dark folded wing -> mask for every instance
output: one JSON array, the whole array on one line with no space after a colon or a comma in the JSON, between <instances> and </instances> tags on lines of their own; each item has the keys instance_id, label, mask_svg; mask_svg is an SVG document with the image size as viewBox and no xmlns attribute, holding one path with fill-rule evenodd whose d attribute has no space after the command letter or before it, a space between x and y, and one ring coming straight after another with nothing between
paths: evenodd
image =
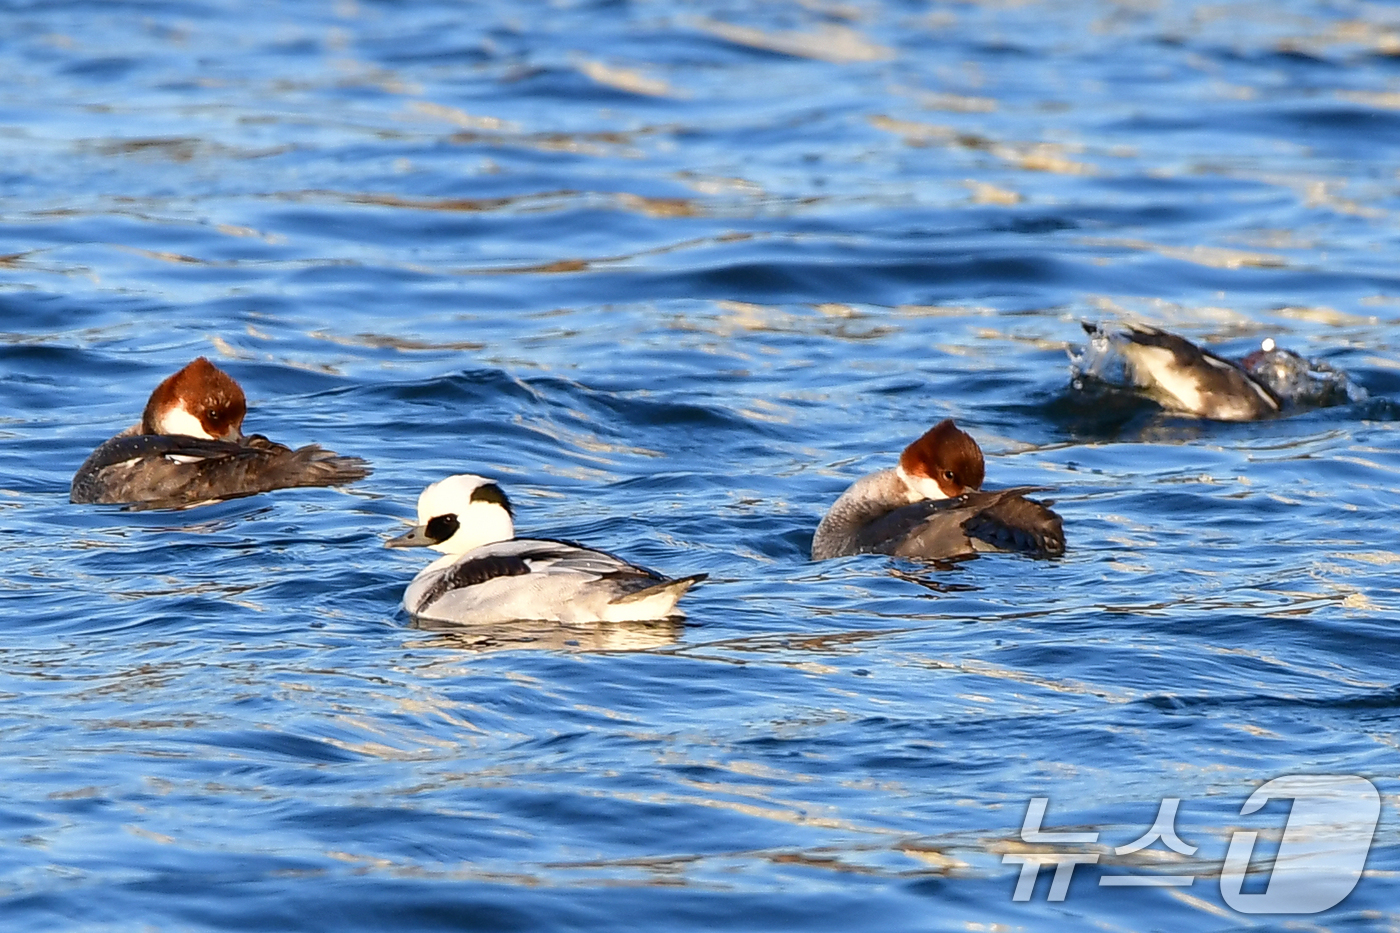
<instances>
[{"instance_id":1,"label":"dark folded wing","mask_svg":"<svg viewBox=\"0 0 1400 933\"><path fill-rule=\"evenodd\" d=\"M996 549L1045 556L1056 556L1065 552L1061 518L1041 503L1025 498L1025 493L1038 491L1044 487L1018 487L1004 490L971 492L953 499L918 502L898 509L861 529L857 540L864 550L909 557L938 560L967 556L989 547L978 547L978 542Z\"/></svg>"},{"instance_id":2,"label":"dark folded wing","mask_svg":"<svg viewBox=\"0 0 1400 933\"><path fill-rule=\"evenodd\" d=\"M365 477L371 470L360 458L339 456L314 444L294 450L255 435L241 443L201 439L178 435L131 435L112 438L92 453L74 477L71 493L73 502L111 503L135 503L146 508L174 508L200 502L244 496L286 487L339 485Z\"/></svg>"},{"instance_id":3,"label":"dark folded wing","mask_svg":"<svg viewBox=\"0 0 1400 933\"><path fill-rule=\"evenodd\" d=\"M922 500L893 510L859 528L855 535L856 553L902 553L908 551L900 545L912 536L922 535L926 537L936 529L948 529L948 540L963 539L961 525L969 517L1004 497L1036 491L1042 487L1020 487L990 492L970 492L954 498L938 500Z\"/></svg>"},{"instance_id":4,"label":"dark folded wing","mask_svg":"<svg viewBox=\"0 0 1400 933\"><path fill-rule=\"evenodd\" d=\"M1012 551L1040 556L1061 556L1066 549L1061 517L1041 503L1018 495L1009 495L978 511L962 524L967 536L981 541L999 550Z\"/></svg>"},{"instance_id":5,"label":"dark folded wing","mask_svg":"<svg viewBox=\"0 0 1400 933\"><path fill-rule=\"evenodd\" d=\"M855 549L850 553L880 553L910 556L910 548L917 547L916 539L926 538L925 544L931 550L940 554L960 544L965 546L966 540L961 530L961 522L973 512L968 506L966 495L952 499L936 500L923 500L894 510L858 528L854 535ZM948 531L947 542L941 540L941 530ZM930 537L938 533L941 541L936 542Z\"/></svg>"}]
</instances>

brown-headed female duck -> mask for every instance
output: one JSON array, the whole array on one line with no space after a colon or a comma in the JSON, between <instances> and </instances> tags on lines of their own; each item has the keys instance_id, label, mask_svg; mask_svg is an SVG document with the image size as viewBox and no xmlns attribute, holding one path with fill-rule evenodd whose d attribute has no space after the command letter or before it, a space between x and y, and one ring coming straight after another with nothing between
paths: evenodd
<instances>
[{"instance_id":1,"label":"brown-headed female duck","mask_svg":"<svg viewBox=\"0 0 1400 933\"><path fill-rule=\"evenodd\" d=\"M1065 550L1062 520L1042 503L1024 497L1038 487L1023 487L994 491L981 491L985 468L982 452L971 436L957 428L951 420L942 421L904 449L896 467L864 476L844 492L819 524L812 545L812 560L822 560L866 552L930 560L948 560L991 551L1019 552L1038 557L1060 556Z\"/></svg>"},{"instance_id":2,"label":"brown-headed female duck","mask_svg":"<svg viewBox=\"0 0 1400 933\"><path fill-rule=\"evenodd\" d=\"M234 379L201 356L159 384L149 399L140 422L103 443L83 463L72 481L70 500L76 503L129 504L144 508L177 508L291 487L342 485L369 475L368 464L361 458L340 456L314 444L293 450L259 435L245 436L240 432L247 408L244 393Z\"/></svg>"}]
</instances>

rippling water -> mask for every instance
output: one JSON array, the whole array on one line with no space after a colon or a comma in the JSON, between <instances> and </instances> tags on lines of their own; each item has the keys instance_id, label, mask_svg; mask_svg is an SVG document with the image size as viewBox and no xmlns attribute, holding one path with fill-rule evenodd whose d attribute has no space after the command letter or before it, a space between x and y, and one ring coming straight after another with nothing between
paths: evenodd
<instances>
[{"instance_id":1,"label":"rippling water","mask_svg":"<svg viewBox=\"0 0 1400 933\"><path fill-rule=\"evenodd\" d=\"M0 656L0 912L5 930L758 929L1394 929L1399 761L1398 413L1400 9L1379 3L839 2L51 2L0 2L0 504L6 508L0 578L9 623ZM516 496L522 531L581 539L675 574L711 574L686 600L688 621L566 630L537 625L418 631L397 606L423 555L382 549L425 483L461 470L498 476ZM69 478L92 446L135 419L154 383L199 353L211 356L249 392L249 430L370 458L377 473L348 490L294 490L185 512L133 514L66 503ZM945 415L956 417L987 450L989 485L1053 485L1071 547L1057 562L993 556L943 570L871 557L808 563L810 533L838 492ZM1348 371L1370 401L1254 425L1207 424L1074 395L1066 363L1083 319L1148 320L1237 356L1265 337ZM1224 905L1216 876L1246 798L1260 782L1286 773L1365 774L1386 797L1366 876L1342 905L1312 917L1247 916ZM1177 830L1198 852L1080 867L1065 899L1013 902L1022 819L1033 796L1050 798L1047 827L1099 830L1106 851L1142 835L1165 797L1181 798ZM1188 888L1104 888L1097 878L1154 865L1199 875Z\"/></svg>"}]
</instances>

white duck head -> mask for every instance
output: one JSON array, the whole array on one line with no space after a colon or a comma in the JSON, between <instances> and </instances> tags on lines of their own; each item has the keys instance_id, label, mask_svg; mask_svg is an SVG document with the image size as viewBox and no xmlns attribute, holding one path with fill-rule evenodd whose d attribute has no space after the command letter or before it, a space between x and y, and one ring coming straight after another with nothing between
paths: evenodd
<instances>
[{"instance_id":1,"label":"white duck head","mask_svg":"<svg viewBox=\"0 0 1400 933\"><path fill-rule=\"evenodd\" d=\"M417 505L417 527L386 542L386 548L425 546L449 555L463 554L487 544L510 540L515 536L511 505L502 489L492 480L473 474L458 474L431 484L420 494Z\"/></svg>"}]
</instances>

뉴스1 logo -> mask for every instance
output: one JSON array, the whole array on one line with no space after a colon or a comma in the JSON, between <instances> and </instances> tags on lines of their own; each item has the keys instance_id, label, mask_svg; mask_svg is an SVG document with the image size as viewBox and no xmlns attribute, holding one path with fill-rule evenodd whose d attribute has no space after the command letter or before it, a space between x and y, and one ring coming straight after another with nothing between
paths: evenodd
<instances>
[{"instance_id":1,"label":"\ub274\uc2a41 logo","mask_svg":"<svg viewBox=\"0 0 1400 933\"><path fill-rule=\"evenodd\" d=\"M1240 811L1241 816L1256 812L1272 799L1292 798L1293 802L1265 888L1261 893L1244 893L1242 889L1259 832L1238 830L1232 834L1220 876L1220 894L1227 905L1244 914L1314 914L1337 905L1351 893L1361 877L1380 813L1380 796L1372 782L1356 775L1285 775L1264 783L1251 794ZM1097 864L1101 853L1090 852L1005 853L1003 863L1021 865L1012 901L1029 901L1042 866L1054 865L1047 901L1064 901L1077 864ZM1139 839L1113 849L1114 855L1130 855L1157 843L1182 855L1193 855L1198 847L1184 842L1176 833L1175 822L1181 798L1164 798L1152 826ZM1047 797L1034 797L1029 802L1020 835L1023 842L1045 844L1096 844L1099 832L1046 832L1041 829L1048 805ZM1149 886L1189 886L1197 879L1195 874L1100 875L1100 887Z\"/></svg>"}]
</instances>

